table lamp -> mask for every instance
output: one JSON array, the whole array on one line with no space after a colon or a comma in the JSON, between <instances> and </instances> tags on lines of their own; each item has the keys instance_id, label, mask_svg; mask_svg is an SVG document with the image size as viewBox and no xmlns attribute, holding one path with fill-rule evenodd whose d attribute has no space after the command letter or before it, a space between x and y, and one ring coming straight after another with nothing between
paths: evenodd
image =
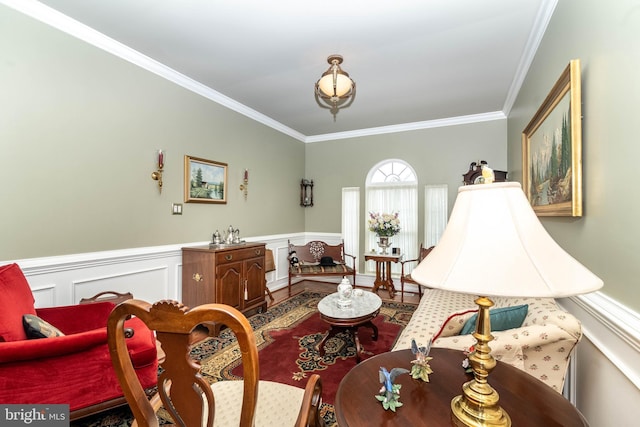
<instances>
[{"instance_id":1,"label":"table lamp","mask_svg":"<svg viewBox=\"0 0 640 427\"><path fill-rule=\"evenodd\" d=\"M480 296L475 301L479 308L474 337L478 342L469 358L475 378L463 385L463 394L454 398L451 403L453 424L457 426L511 426L510 416L498 405L499 396L486 380L496 364L488 344L493 338L490 327L489 308L494 305L489 296L524 297L564 297L591 292L602 288L603 282L559 246L545 230L530 205L519 183L507 182L464 186L459 188L458 195L447 226L439 242L429 255L411 273L413 278L424 286Z\"/></svg>"}]
</instances>

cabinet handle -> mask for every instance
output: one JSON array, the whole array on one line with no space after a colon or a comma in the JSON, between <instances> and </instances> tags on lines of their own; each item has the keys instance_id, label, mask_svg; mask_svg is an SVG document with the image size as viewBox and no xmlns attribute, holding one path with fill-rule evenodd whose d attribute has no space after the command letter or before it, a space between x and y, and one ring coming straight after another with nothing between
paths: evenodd
<instances>
[{"instance_id":1,"label":"cabinet handle","mask_svg":"<svg viewBox=\"0 0 640 427\"><path fill-rule=\"evenodd\" d=\"M194 273L192 279L197 282L200 282L204 280L204 276L198 273Z\"/></svg>"},{"instance_id":2,"label":"cabinet handle","mask_svg":"<svg viewBox=\"0 0 640 427\"><path fill-rule=\"evenodd\" d=\"M232 254L227 254L226 256L225 254L225 259L228 261L232 260L233 256Z\"/></svg>"},{"instance_id":3,"label":"cabinet handle","mask_svg":"<svg viewBox=\"0 0 640 427\"><path fill-rule=\"evenodd\" d=\"M256 255L260 255L261 254L261 250L260 249L256 249L255 252Z\"/></svg>"}]
</instances>

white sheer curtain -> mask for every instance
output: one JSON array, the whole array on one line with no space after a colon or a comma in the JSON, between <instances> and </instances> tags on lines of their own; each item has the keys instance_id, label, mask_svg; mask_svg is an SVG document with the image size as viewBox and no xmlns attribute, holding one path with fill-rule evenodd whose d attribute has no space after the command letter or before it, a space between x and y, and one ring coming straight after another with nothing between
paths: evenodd
<instances>
[{"instance_id":1,"label":"white sheer curtain","mask_svg":"<svg viewBox=\"0 0 640 427\"><path fill-rule=\"evenodd\" d=\"M359 245L360 191L360 187L348 187L342 189L342 237L344 241L344 248L345 252L356 257L356 259L360 259L359 250ZM355 268L357 266L351 266Z\"/></svg>"},{"instance_id":2,"label":"white sheer curtain","mask_svg":"<svg viewBox=\"0 0 640 427\"><path fill-rule=\"evenodd\" d=\"M367 221L369 217L369 212L390 213L399 212L401 232L391 238L391 247L399 247L404 259L416 258L419 244L417 240L418 232L417 186L416 182L394 182L382 184L368 184L366 192L366 200L367 212L365 216L365 228L367 232L366 245L366 251L379 250L377 243L377 236L372 232L368 231ZM366 273L375 272L375 264L369 261L366 265ZM392 263L392 273L400 273L401 268L399 263Z\"/></svg>"},{"instance_id":3,"label":"white sheer curtain","mask_svg":"<svg viewBox=\"0 0 640 427\"><path fill-rule=\"evenodd\" d=\"M426 247L435 246L438 242L446 226L448 219L448 186L445 184L441 185L425 185L425 211L424 246Z\"/></svg>"}]
</instances>

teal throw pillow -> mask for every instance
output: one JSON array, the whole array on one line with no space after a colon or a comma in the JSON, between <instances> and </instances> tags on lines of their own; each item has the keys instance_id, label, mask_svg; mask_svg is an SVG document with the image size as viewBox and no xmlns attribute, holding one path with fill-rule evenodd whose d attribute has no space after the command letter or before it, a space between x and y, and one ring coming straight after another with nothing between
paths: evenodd
<instances>
[{"instance_id":1,"label":"teal throw pillow","mask_svg":"<svg viewBox=\"0 0 640 427\"><path fill-rule=\"evenodd\" d=\"M490 315L491 331L501 331L519 327L523 324L525 318L528 312L528 304L505 307L490 309ZM467 320L459 335L466 335L475 332L475 330L477 319L477 313Z\"/></svg>"}]
</instances>

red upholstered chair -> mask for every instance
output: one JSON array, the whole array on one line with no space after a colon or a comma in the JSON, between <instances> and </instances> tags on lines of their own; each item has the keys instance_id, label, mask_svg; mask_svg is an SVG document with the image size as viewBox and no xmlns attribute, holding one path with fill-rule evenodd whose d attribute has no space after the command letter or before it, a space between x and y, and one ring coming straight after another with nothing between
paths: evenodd
<instances>
[{"instance_id":1,"label":"red upholstered chair","mask_svg":"<svg viewBox=\"0 0 640 427\"><path fill-rule=\"evenodd\" d=\"M107 319L116 304L108 302L38 309L34 308L34 298L26 279L17 263L0 267L0 353L0 404L69 404L72 420L96 413L126 403L110 359L107 341ZM137 374L145 388L154 387L157 381L157 354L154 334L138 319L129 319L125 327L133 329L133 336L127 339L128 350ZM35 315L61 331L65 335L46 338L28 339L22 320L25 314Z\"/></svg>"}]
</instances>

